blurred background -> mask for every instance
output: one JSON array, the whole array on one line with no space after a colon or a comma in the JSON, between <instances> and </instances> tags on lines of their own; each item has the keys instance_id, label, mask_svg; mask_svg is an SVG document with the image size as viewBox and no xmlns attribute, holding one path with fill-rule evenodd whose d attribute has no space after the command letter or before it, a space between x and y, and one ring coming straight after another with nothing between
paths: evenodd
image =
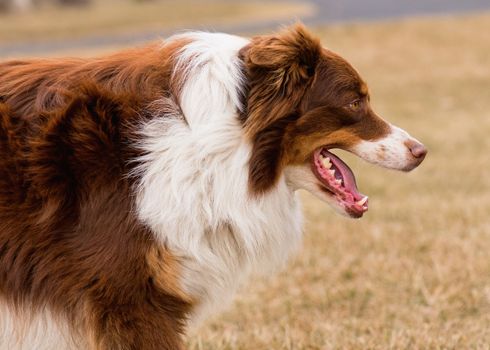
<instances>
[{"instance_id":1,"label":"blurred background","mask_svg":"<svg viewBox=\"0 0 490 350\"><path fill-rule=\"evenodd\" d=\"M354 65L369 84L375 110L387 119L404 128L428 146L429 154L424 163L410 175L376 168L346 154L341 155L356 172L360 191L370 196L370 211L359 221L337 216L330 208L306 194L302 194L307 222L304 247L283 272L273 278L255 280L245 287L232 308L207 324L187 342L192 349L490 349L490 107L490 0L320 0L300 1L180 0L0 0L0 60L23 57L92 56L162 38L179 31L190 29L223 31L245 35L263 34L300 19L322 38L324 45L341 54Z\"/></svg>"}]
</instances>

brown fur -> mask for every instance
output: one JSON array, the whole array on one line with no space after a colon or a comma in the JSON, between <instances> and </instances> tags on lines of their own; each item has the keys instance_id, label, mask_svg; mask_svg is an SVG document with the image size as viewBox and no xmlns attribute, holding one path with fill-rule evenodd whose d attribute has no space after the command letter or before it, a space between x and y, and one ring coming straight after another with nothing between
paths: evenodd
<instances>
[{"instance_id":1,"label":"brown fur","mask_svg":"<svg viewBox=\"0 0 490 350\"><path fill-rule=\"evenodd\" d=\"M0 296L18 309L40 310L45 305L69 320L74 332L81 332L84 337L90 336L99 349L177 349L181 347L181 333L191 302L177 286L178 263L165 248L156 244L151 234L134 216L128 160L135 158L137 151L131 147L134 125L143 117L141 108L164 89L169 90L170 59L173 55L164 56L160 50L145 49L91 61L86 60L10 62L0 65L2 103L0 103L0 255Z\"/></svg>"},{"instance_id":2,"label":"brown fur","mask_svg":"<svg viewBox=\"0 0 490 350\"><path fill-rule=\"evenodd\" d=\"M176 52L184 45L185 41L179 40L166 45L164 49L159 49L160 44L156 44L94 59L58 59L11 61L0 64L0 100L8 104L17 117L27 118L37 111L41 111L65 104L63 91L76 89L79 85L85 82L93 82L117 95L123 93L137 95L142 102L150 102L163 95L171 93L178 93L178 86L170 86L170 77Z\"/></svg>"}]
</instances>

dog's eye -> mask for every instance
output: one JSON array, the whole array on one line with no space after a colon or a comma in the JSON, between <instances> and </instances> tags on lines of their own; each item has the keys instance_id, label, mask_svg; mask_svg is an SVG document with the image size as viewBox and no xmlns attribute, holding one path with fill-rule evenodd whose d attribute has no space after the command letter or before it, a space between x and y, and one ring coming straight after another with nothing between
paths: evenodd
<instances>
[{"instance_id":1,"label":"dog's eye","mask_svg":"<svg viewBox=\"0 0 490 350\"><path fill-rule=\"evenodd\" d=\"M355 112L359 111L361 108L361 100L360 99L350 102L347 107L352 111Z\"/></svg>"}]
</instances>

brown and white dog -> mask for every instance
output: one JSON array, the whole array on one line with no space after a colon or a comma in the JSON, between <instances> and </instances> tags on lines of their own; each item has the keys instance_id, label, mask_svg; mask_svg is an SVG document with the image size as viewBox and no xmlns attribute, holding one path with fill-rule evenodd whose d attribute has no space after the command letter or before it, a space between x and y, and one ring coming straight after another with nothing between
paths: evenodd
<instances>
[{"instance_id":1,"label":"brown and white dog","mask_svg":"<svg viewBox=\"0 0 490 350\"><path fill-rule=\"evenodd\" d=\"M239 284L251 273L269 271L282 264L300 242L302 221L295 190L304 188L350 217L360 217L367 209L367 197L358 192L352 170L329 149L341 148L384 167L408 171L419 165L426 155L425 147L404 131L385 122L370 109L368 87L353 68L338 55L326 49L299 24L277 34L246 39L225 34L207 33L186 33L151 46L93 59L23 60L0 63L0 349L182 349L182 333L228 303Z\"/></svg>"}]
</instances>

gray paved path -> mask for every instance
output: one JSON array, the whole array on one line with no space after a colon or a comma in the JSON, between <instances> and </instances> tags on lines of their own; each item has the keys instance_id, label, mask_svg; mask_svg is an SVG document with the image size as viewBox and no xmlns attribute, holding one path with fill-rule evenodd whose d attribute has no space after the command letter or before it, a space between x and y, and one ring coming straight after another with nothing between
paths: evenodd
<instances>
[{"instance_id":1,"label":"gray paved path","mask_svg":"<svg viewBox=\"0 0 490 350\"><path fill-rule=\"evenodd\" d=\"M371 21L420 15L449 14L456 13L490 11L490 0L309 0L308 2L315 4L316 10L312 16L301 18L306 24L313 25L352 21ZM54 51L102 47L110 45L133 45L167 36L173 32L190 28L176 28L171 31L149 32L138 32L128 35L95 36L77 39L45 42L26 42L0 45L0 56L25 55L40 55ZM250 33L270 30L277 27L282 23L275 21L268 21L264 22L252 22L244 24L231 26L218 25L214 26L210 25L194 28L195 29L221 31L235 33ZM242 0L229 0L233 1L244 1Z\"/></svg>"}]
</instances>

